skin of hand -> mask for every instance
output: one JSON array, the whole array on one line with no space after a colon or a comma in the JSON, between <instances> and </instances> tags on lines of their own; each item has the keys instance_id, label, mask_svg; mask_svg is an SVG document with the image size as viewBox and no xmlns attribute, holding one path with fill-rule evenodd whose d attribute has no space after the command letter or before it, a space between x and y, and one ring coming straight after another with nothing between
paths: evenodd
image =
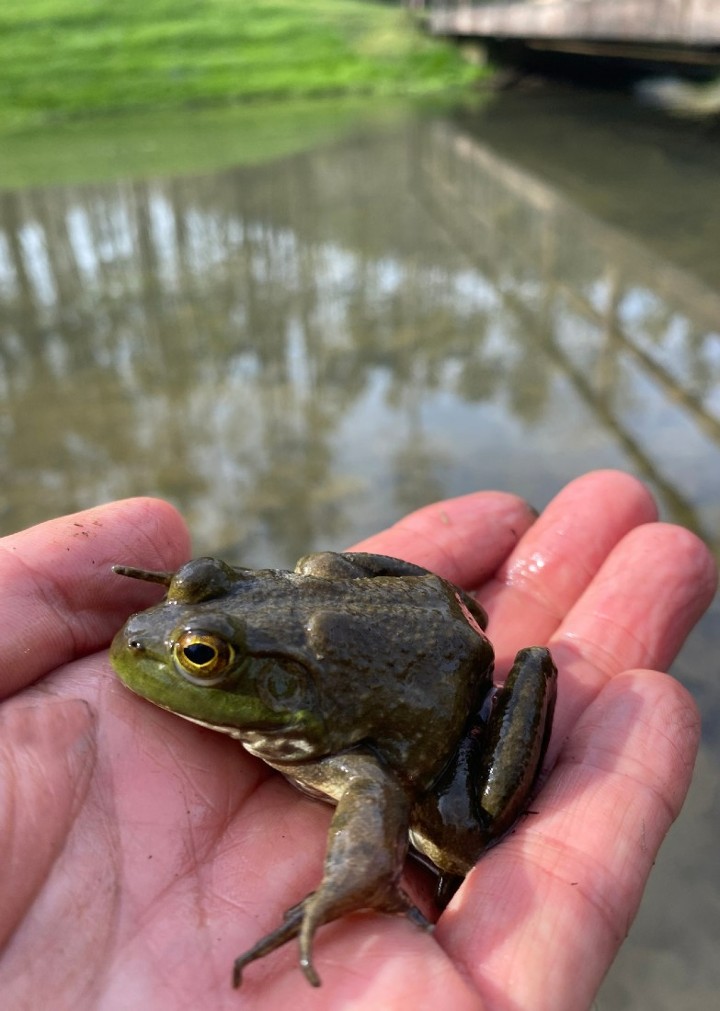
<instances>
[{"instance_id":1,"label":"skin of hand","mask_svg":"<svg viewBox=\"0 0 720 1011\"><path fill-rule=\"evenodd\" d=\"M538 519L523 501L506 493L480 492L425 507L357 547L394 555L428 567L477 594L488 611L501 679L517 647L548 643L559 669L559 698L544 787L513 831L477 864L429 935L401 917L362 913L320 929L314 955L324 986L312 991L299 973L295 943L250 967L240 992L229 987L232 959L280 921L282 910L304 896L320 878L330 808L302 795L231 740L157 709L128 692L110 671L105 647L128 614L158 600L160 588L113 576L113 562L172 570L189 557L188 535L179 516L165 502L137 498L92 509L3 538L0 556L2 655L0 725L0 991L5 1008L104 1011L198 1008L416 1009L574 1011L589 1006L636 913L657 849L686 797L698 744L699 717L688 691L663 672L715 593L716 569L706 547L686 529L656 521L655 505L644 485L622 472L595 472L568 484Z\"/></svg>"}]
</instances>

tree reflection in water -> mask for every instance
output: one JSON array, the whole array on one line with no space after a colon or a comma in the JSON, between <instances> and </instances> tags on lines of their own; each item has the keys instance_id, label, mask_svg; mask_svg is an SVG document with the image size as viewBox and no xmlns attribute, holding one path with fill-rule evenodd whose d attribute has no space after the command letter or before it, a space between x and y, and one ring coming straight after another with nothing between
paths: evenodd
<instances>
[{"instance_id":1,"label":"tree reflection in water","mask_svg":"<svg viewBox=\"0 0 720 1011\"><path fill-rule=\"evenodd\" d=\"M3 442L4 472L13 476L3 523L7 530L102 499L144 491L170 496L187 512L201 545L273 562L330 542L338 545L424 501L481 484L505 484L542 499L568 474L595 464L625 465L650 480L670 516L710 536L717 513L708 512L707 467L688 489L688 474L720 444L718 333L720 298L687 269L676 266L447 120L411 122L403 133L382 133L263 166L195 177L4 193L0 239L1 355L7 412Z\"/></svg>"}]
</instances>

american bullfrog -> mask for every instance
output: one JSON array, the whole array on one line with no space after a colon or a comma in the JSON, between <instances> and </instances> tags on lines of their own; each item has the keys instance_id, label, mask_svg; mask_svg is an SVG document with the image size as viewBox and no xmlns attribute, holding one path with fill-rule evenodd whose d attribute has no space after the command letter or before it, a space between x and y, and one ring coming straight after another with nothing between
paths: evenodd
<instances>
[{"instance_id":1,"label":"american bullfrog","mask_svg":"<svg viewBox=\"0 0 720 1011\"><path fill-rule=\"evenodd\" d=\"M484 632L488 622L484 609L464 590L416 565L383 555L322 552L299 559L294 571L232 567L216 558L197 558L173 573L115 566L116 573L167 585L166 601L131 617L112 642L111 661L120 678L137 694L180 716L233 737L301 789L336 805L329 833L323 876L318 888L288 910L282 924L234 962L233 983L238 987L245 966L299 935L301 969L312 986L321 983L312 962L313 937L319 926L359 909L405 914L426 929L431 925L399 885L408 850L437 873L439 898L446 898L483 852L508 830L528 803L551 731L557 673L547 648L521 649L502 689L492 687L493 649Z\"/></svg>"}]
</instances>

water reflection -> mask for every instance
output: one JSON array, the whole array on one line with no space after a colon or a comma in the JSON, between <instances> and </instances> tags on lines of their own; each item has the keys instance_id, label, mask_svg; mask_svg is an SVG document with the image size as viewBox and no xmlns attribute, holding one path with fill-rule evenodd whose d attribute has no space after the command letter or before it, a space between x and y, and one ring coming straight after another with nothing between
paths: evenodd
<instances>
[{"instance_id":1,"label":"water reflection","mask_svg":"<svg viewBox=\"0 0 720 1011\"><path fill-rule=\"evenodd\" d=\"M581 471L586 462L627 465L653 483L670 515L713 539L715 480L699 462L716 453L720 436L720 298L692 274L660 258L621 230L603 224L553 188L448 121L413 123L399 136L385 134L266 166L201 177L4 193L0 233L1 383L10 410L3 423L4 470L14 478L2 521L6 530L94 501L149 490L172 497L188 512L201 547L226 549L253 560L287 560L310 547L352 539L362 503L384 497L386 518L443 494L494 482L542 494L556 458Z\"/></svg>"}]
</instances>

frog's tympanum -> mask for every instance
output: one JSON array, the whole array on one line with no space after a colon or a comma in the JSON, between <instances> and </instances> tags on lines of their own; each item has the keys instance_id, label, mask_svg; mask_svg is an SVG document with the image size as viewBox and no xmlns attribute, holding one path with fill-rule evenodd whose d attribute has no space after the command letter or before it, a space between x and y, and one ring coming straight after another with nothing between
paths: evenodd
<instances>
[{"instance_id":1,"label":"frog's tympanum","mask_svg":"<svg viewBox=\"0 0 720 1011\"><path fill-rule=\"evenodd\" d=\"M229 734L304 791L335 803L322 880L316 890L288 910L281 925L235 961L233 980L238 986L244 966L299 935L300 965L311 985L320 983L312 962L312 941L318 927L355 910L404 913L423 928L430 925L399 885L408 850L437 872L440 896L447 897L482 853L510 827L527 804L547 746L556 692L556 671L548 650L537 646L521 650L502 689L492 688L493 650L484 633L488 617L475 600L461 589L420 567L393 558L369 554L312 553L298 562L294 571L234 568L212 557L192 560L173 574L116 566L117 573L167 585L166 601L132 617L114 639L110 658L121 679L135 692L162 707L206 727Z\"/></svg>"}]
</instances>

